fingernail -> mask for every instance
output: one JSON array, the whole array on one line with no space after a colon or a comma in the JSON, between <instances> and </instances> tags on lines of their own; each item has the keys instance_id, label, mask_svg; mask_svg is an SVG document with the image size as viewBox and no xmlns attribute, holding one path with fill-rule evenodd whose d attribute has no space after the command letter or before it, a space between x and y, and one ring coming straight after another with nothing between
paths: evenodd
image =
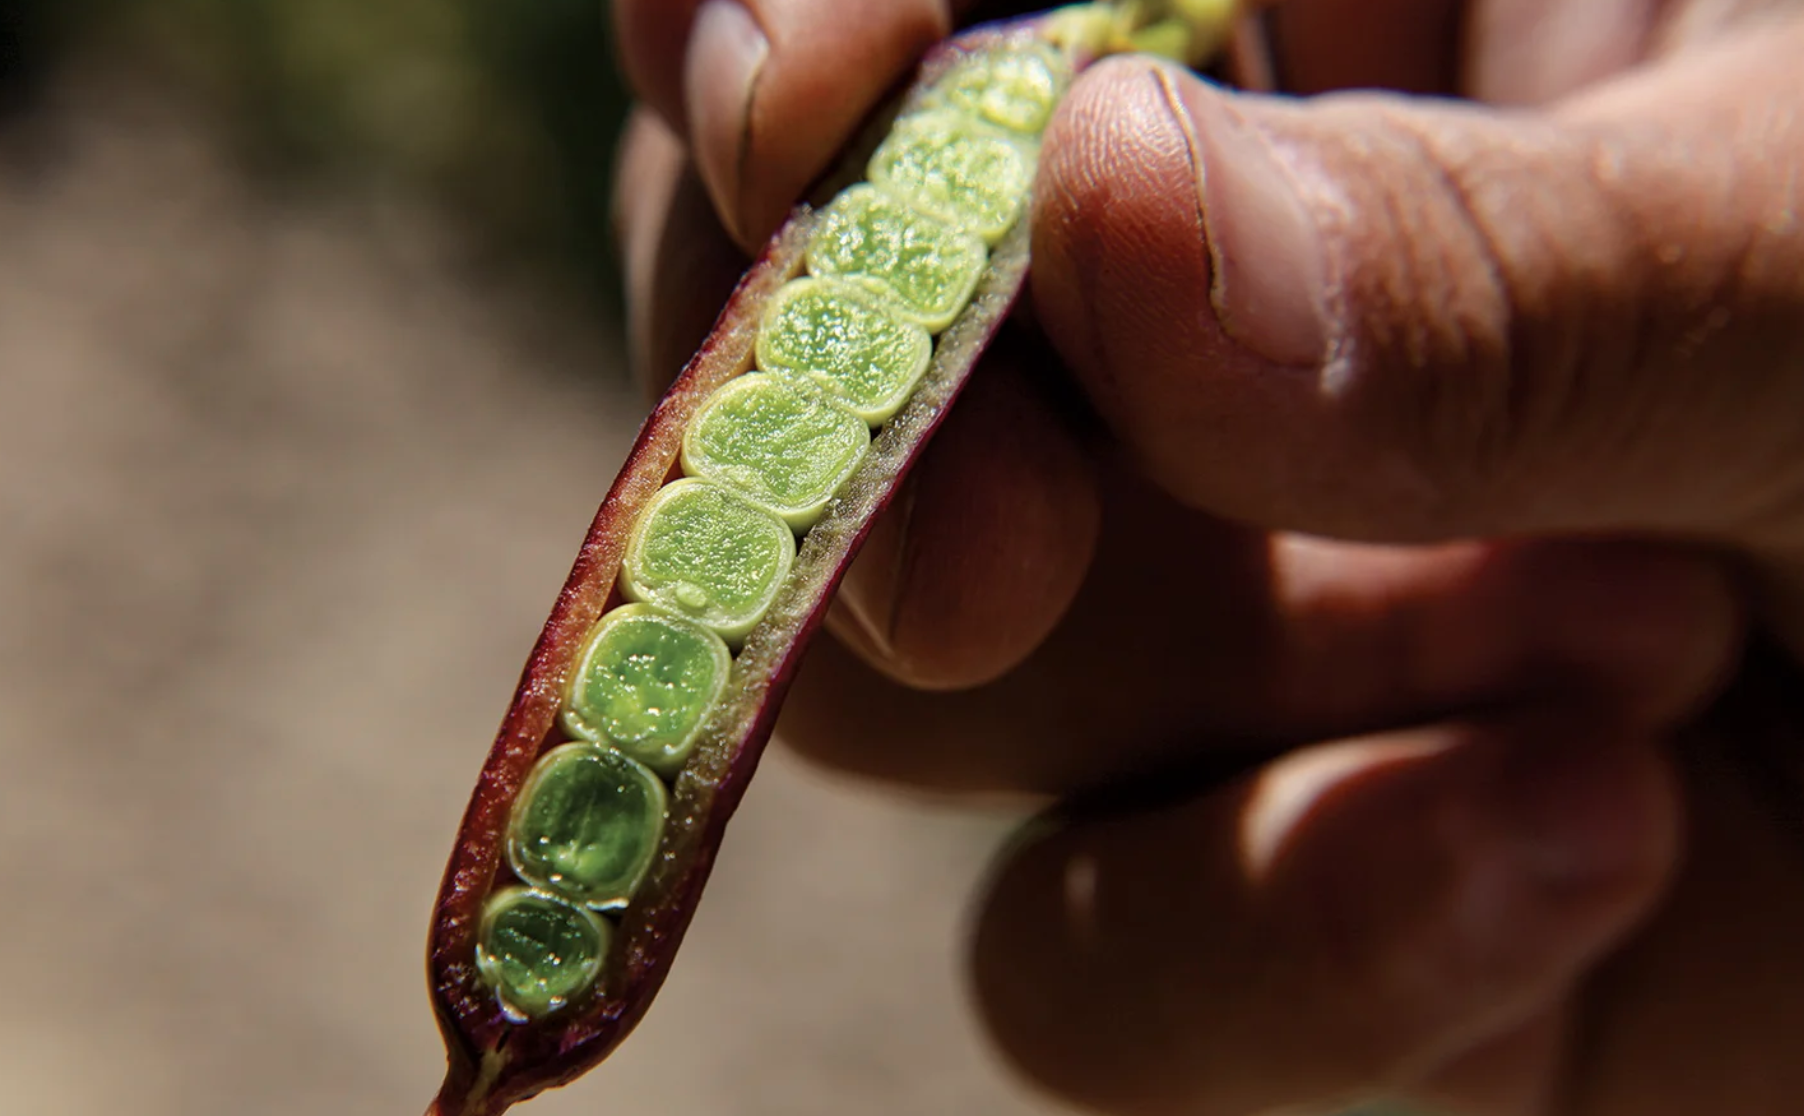
<instances>
[{"instance_id":1,"label":"fingernail","mask_svg":"<svg viewBox=\"0 0 1804 1116\"><path fill-rule=\"evenodd\" d=\"M740 219L740 173L750 139L752 106L757 78L769 54L769 42L748 9L733 0L703 0L696 13L685 65L685 96L696 163L719 211L735 226Z\"/></svg>"},{"instance_id":2,"label":"fingernail","mask_svg":"<svg viewBox=\"0 0 1804 1116\"><path fill-rule=\"evenodd\" d=\"M1265 359L1284 365L1315 366L1323 361L1327 347L1325 251L1319 226L1290 172L1280 163L1268 138L1234 106L1231 96L1195 80L1180 79L1161 71L1169 103L1190 135L1202 196L1202 216L1213 263L1212 302L1223 330L1237 342Z\"/></svg>"}]
</instances>

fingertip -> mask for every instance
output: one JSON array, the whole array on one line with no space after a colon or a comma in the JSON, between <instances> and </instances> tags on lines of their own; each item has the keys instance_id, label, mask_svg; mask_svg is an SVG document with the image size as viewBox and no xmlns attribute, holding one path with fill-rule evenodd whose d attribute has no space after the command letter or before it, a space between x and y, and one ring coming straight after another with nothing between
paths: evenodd
<instances>
[{"instance_id":1,"label":"fingertip","mask_svg":"<svg viewBox=\"0 0 1804 1116\"><path fill-rule=\"evenodd\" d=\"M1127 369L1157 377L1166 361L1146 361L1136 344L1181 346L1188 342L1194 307L1174 305L1170 292L1206 292L1211 272L1196 220L1196 181L1187 139L1165 100L1162 69L1145 58L1111 58L1098 63L1077 80L1048 124L1033 200L1033 296L1039 320L1112 424L1132 430L1143 386L1118 374Z\"/></svg>"},{"instance_id":2,"label":"fingertip","mask_svg":"<svg viewBox=\"0 0 1804 1116\"><path fill-rule=\"evenodd\" d=\"M1121 1112L1249 1111L1321 1102L1432 1070L1558 1006L1591 964L1638 925L1659 898L1676 861L1680 812L1672 773L1658 746L1601 728L1526 722L1480 728L1452 726L1312 748L1276 763L1257 779L1175 809L1064 825L1017 845L998 868L974 931L971 978L997 1045L1029 1078L1080 1103Z\"/></svg>"},{"instance_id":3,"label":"fingertip","mask_svg":"<svg viewBox=\"0 0 1804 1116\"><path fill-rule=\"evenodd\" d=\"M660 118L645 108L633 111L621 136L614 187L612 214L614 234L620 249L626 300L628 361L635 379L644 388L654 379L650 371L653 360L648 348L656 327L653 322L655 286L663 235L687 163L680 141Z\"/></svg>"},{"instance_id":4,"label":"fingertip","mask_svg":"<svg viewBox=\"0 0 1804 1116\"><path fill-rule=\"evenodd\" d=\"M743 178L751 139L751 114L762 74L771 56L771 44L751 11L737 0L702 0L696 11L684 62L684 100L690 138L698 167L719 212L741 245L749 248L751 239L742 234L745 201Z\"/></svg>"},{"instance_id":5,"label":"fingertip","mask_svg":"<svg viewBox=\"0 0 1804 1116\"><path fill-rule=\"evenodd\" d=\"M1078 84L1048 138L1035 287L1051 333L1086 379L1106 417L1156 477L1186 502L1267 526L1388 542L1645 528L1753 542L1777 517L1754 505L1795 477L1772 470L1793 414L1774 309L1797 305L1798 239L1766 235L1788 202L1781 150L1796 121L1784 112L1746 128L1748 105L1782 104L1802 23L1785 22L1712 50L1646 67L1545 113L1356 92L1298 100L1225 93L1143 62L1108 65ZM1154 111L1153 81L1121 81L1135 66L1176 92L1171 124ZM1172 201L1162 210L1133 196L1161 182ZM1150 167L1107 181L1110 157ZM1179 136L1201 171L1186 185Z\"/></svg>"},{"instance_id":6,"label":"fingertip","mask_svg":"<svg viewBox=\"0 0 1804 1116\"><path fill-rule=\"evenodd\" d=\"M687 115L684 109L683 61L697 0L615 0L609 6L612 12L619 64L632 88L676 134L687 134Z\"/></svg>"},{"instance_id":7,"label":"fingertip","mask_svg":"<svg viewBox=\"0 0 1804 1116\"><path fill-rule=\"evenodd\" d=\"M1252 785L1240 818L1244 864L1264 908L1292 933L1290 946L1315 956L1398 1024L1393 1055L1446 1034L1517 1020L1557 994L1652 910L1676 863L1681 813L1676 778L1664 746L1644 733L1573 710L1546 710L1469 724L1451 724L1348 741L1299 752L1273 765Z\"/></svg>"},{"instance_id":8,"label":"fingertip","mask_svg":"<svg viewBox=\"0 0 1804 1116\"><path fill-rule=\"evenodd\" d=\"M1046 331L1075 370L1101 413L1150 475L1189 503L1228 508L1218 496L1248 483L1233 480L1246 455L1236 447L1248 422L1275 423L1273 408L1294 407L1300 370L1313 371L1327 350L1326 259L1319 231L1296 186L1230 95L1179 69L1139 57L1103 61L1077 81L1049 127L1035 198L1033 290Z\"/></svg>"},{"instance_id":9,"label":"fingertip","mask_svg":"<svg viewBox=\"0 0 1804 1116\"><path fill-rule=\"evenodd\" d=\"M873 108L927 48L947 35L952 19L943 0L701 0L684 61L684 83L691 142L722 218L741 247L750 251L775 229Z\"/></svg>"},{"instance_id":10,"label":"fingertip","mask_svg":"<svg viewBox=\"0 0 1804 1116\"><path fill-rule=\"evenodd\" d=\"M1747 609L1731 568L1718 555L1675 545L1657 545L1635 540L1568 540L1511 545L1498 548L1492 568L1483 575L1498 611L1511 608L1523 648L1538 642L1550 650L1537 670L1572 697L1604 703L1625 723L1652 726L1673 724L1699 711L1719 694L1738 662L1747 626Z\"/></svg>"},{"instance_id":11,"label":"fingertip","mask_svg":"<svg viewBox=\"0 0 1804 1116\"><path fill-rule=\"evenodd\" d=\"M654 399L667 388L702 342L748 261L724 235L704 189L678 138L652 112L636 111L623 137L614 204L616 227L623 254L629 354L633 376L648 398Z\"/></svg>"},{"instance_id":12,"label":"fingertip","mask_svg":"<svg viewBox=\"0 0 1804 1116\"><path fill-rule=\"evenodd\" d=\"M993 349L912 475L900 500L883 515L843 583L834 628L872 665L913 688L933 690L965 689L988 683L1015 667L1038 647L1068 611L1089 569L1100 529L1101 502L1093 467L1072 430L1019 364L1019 353Z\"/></svg>"},{"instance_id":13,"label":"fingertip","mask_svg":"<svg viewBox=\"0 0 1804 1116\"><path fill-rule=\"evenodd\" d=\"M1150 1098L1185 1092L1184 1075L1202 1071L1173 1049L1176 1027L1159 1047L1141 1050L1138 1043L1158 1027L1159 1005L1152 999L1147 974L1174 959L1164 956L1136 956L1121 940L1107 905L1123 883L1119 864L1111 861L1105 878L1103 859L1091 841L1053 821L1033 823L1014 840L988 882L972 927L967 976L985 1032L1002 1057L1025 1079L1061 1099L1113 1113L1146 1110ZM1174 972L1159 974L1167 980L1182 979ZM1189 988L1173 998L1194 994Z\"/></svg>"}]
</instances>

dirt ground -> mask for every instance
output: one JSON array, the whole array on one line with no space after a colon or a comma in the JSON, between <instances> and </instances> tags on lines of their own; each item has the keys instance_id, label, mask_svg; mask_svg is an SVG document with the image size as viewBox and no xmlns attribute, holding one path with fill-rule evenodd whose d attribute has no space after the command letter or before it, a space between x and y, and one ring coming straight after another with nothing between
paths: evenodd
<instances>
[{"instance_id":1,"label":"dirt ground","mask_svg":"<svg viewBox=\"0 0 1804 1116\"><path fill-rule=\"evenodd\" d=\"M641 412L621 381L618 337L527 277L485 277L453 234L409 200L375 188L273 192L253 186L196 115L140 87L70 79L44 110L0 135L0 889L0 1072L7 1113L65 1116L411 1116L423 1108L443 1065L422 979L426 916L455 825L521 662ZM1008 820L912 806L827 780L776 754L752 790L680 964L644 1027L606 1068L525 1111L788 1116L1004 1116L1046 1110L990 1060L961 996L958 941L966 894Z\"/></svg>"}]
</instances>

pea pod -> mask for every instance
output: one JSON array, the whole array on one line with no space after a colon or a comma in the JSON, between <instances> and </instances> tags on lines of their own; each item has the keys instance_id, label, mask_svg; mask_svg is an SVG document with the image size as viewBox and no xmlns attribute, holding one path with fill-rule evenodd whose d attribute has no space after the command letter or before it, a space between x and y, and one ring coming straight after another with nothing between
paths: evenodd
<instances>
[{"instance_id":1,"label":"pea pod","mask_svg":"<svg viewBox=\"0 0 1804 1116\"><path fill-rule=\"evenodd\" d=\"M703 346L649 417L594 522L529 661L468 807L439 893L429 946L429 975L450 1069L429 1116L488 1116L594 1066L633 1029L662 982L701 894L726 825L751 777L794 669L851 557L953 401L1019 292L1027 267L1026 207L1042 130L1075 71L1102 52L1162 44L1190 56L1217 34L1232 5L1221 0L1172 0L1168 3L1089 4L964 33L931 51L856 180L819 209L799 207L741 282Z\"/></svg>"}]
</instances>

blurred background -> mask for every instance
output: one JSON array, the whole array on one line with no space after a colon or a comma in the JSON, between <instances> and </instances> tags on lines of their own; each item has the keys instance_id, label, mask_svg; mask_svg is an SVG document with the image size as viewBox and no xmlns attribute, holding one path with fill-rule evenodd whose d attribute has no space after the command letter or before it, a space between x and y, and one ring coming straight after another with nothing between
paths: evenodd
<instances>
[{"instance_id":1,"label":"blurred background","mask_svg":"<svg viewBox=\"0 0 1804 1116\"><path fill-rule=\"evenodd\" d=\"M422 953L430 902L464 802L530 643L644 409L625 380L608 212L608 172L624 105L598 0L7 0L0 12L0 756L0 1073L7 1114L413 1116L435 1090L443 1060L425 994ZM558 1113L1000 1114L1046 1112L992 1062L963 1003L958 974L964 899L1009 820L901 802L803 770L779 751L752 789L679 966L644 1027L608 1066L527 1110Z\"/></svg>"}]
</instances>

